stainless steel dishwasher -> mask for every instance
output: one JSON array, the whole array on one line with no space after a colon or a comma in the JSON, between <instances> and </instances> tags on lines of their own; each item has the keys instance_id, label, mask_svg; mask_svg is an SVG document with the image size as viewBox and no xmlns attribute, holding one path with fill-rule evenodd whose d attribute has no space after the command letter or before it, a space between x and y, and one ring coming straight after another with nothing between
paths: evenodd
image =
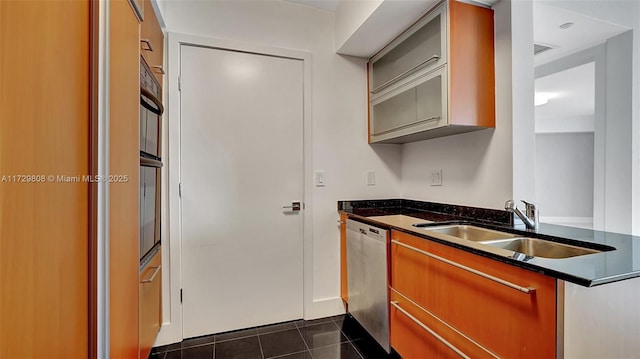
<instances>
[{"instance_id":1,"label":"stainless steel dishwasher","mask_svg":"<svg viewBox=\"0 0 640 359\"><path fill-rule=\"evenodd\" d=\"M389 334L389 309L387 263L387 230L382 229L349 219L347 223L347 232L346 236L347 248L348 309L351 314L386 351L390 353Z\"/></svg>"}]
</instances>

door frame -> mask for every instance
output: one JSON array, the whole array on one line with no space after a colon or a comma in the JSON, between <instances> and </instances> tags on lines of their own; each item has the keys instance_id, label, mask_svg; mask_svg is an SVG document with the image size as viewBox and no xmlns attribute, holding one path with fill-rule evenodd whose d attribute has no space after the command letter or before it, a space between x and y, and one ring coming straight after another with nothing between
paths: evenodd
<instances>
[{"instance_id":1,"label":"door frame","mask_svg":"<svg viewBox=\"0 0 640 359\"><path fill-rule=\"evenodd\" d=\"M156 345L178 342L182 340L182 310L180 296L182 285L181 271L182 267L182 246L181 209L179 193L180 171L180 93L178 89L178 79L181 67L181 58L180 54L182 45L194 46L243 52L303 60L303 197L304 209L301 214L303 218L303 315L307 317L313 304L313 273L312 210L313 190L311 181L313 177L312 154L312 108L311 104L312 58L310 52L285 49L250 43L169 32L167 36L167 51L166 55L167 75L164 79L164 102L166 110L162 126L166 130L163 134L162 143L166 164L162 169L162 186L161 190L163 201L161 208L162 261L169 264L162 266L162 307L163 321L161 330L156 341Z\"/></svg>"}]
</instances>

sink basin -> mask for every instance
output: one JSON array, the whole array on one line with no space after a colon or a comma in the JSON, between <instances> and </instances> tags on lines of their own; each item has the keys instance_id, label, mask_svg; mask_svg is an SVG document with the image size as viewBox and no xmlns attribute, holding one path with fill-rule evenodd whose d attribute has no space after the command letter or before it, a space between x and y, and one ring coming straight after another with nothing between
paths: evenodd
<instances>
[{"instance_id":1,"label":"sink basin","mask_svg":"<svg viewBox=\"0 0 640 359\"><path fill-rule=\"evenodd\" d=\"M512 239L491 240L480 242L480 243L524 254L532 257L553 258L566 258L590 254L602 252L598 250L570 245L534 238L516 238Z\"/></svg>"},{"instance_id":2,"label":"sink basin","mask_svg":"<svg viewBox=\"0 0 640 359\"><path fill-rule=\"evenodd\" d=\"M452 236L461 239L512 251L530 257L535 257L559 259L592 254L614 249L608 247L601 250L566 244L543 239L524 237L518 235L465 224L450 224L448 225L424 227L425 232L429 233L435 236L440 235Z\"/></svg>"},{"instance_id":3,"label":"sink basin","mask_svg":"<svg viewBox=\"0 0 640 359\"><path fill-rule=\"evenodd\" d=\"M517 238L518 236L508 233L467 225L446 225L448 226L424 228L426 232L434 232L463 239L468 241L479 242L498 240L511 239Z\"/></svg>"}]
</instances>

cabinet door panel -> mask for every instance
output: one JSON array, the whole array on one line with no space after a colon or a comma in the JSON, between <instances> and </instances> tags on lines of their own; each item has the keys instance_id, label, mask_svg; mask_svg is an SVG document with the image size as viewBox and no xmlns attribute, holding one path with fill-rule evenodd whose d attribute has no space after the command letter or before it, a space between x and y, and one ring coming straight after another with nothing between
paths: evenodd
<instances>
[{"instance_id":1,"label":"cabinet door panel","mask_svg":"<svg viewBox=\"0 0 640 359\"><path fill-rule=\"evenodd\" d=\"M89 219L97 205L90 201L91 184L84 182L68 183L63 181L23 182L20 175L75 176L91 174L91 124L94 110L90 105L95 97L91 93L91 29L96 28L91 21L91 1L0 1L0 173L4 178L0 185L0 358L86 358L91 356L90 343L96 341L90 309L95 309L95 301L89 293L95 293L91 286L90 253L96 250L89 245L94 232Z\"/></svg>"},{"instance_id":2,"label":"cabinet door panel","mask_svg":"<svg viewBox=\"0 0 640 359\"><path fill-rule=\"evenodd\" d=\"M534 293L526 294L518 291L411 250L392 243L392 287L421 306L459 330L473 338L490 350L502 357L535 358L546 358L555 356L556 325L556 302L555 279L451 247L400 232L394 231L392 235L395 240L419 249L453 261L516 284L537 289Z\"/></svg>"},{"instance_id":3,"label":"cabinet door panel","mask_svg":"<svg viewBox=\"0 0 640 359\"><path fill-rule=\"evenodd\" d=\"M149 40L153 50L148 50L146 45L142 45L142 49L141 54L154 74L154 75L161 85L163 81L163 77L160 70L156 66L163 67L163 57L164 37L154 10L150 0L144 0L144 19L141 24L141 31L140 35L141 39Z\"/></svg>"},{"instance_id":4,"label":"cabinet door panel","mask_svg":"<svg viewBox=\"0 0 640 359\"><path fill-rule=\"evenodd\" d=\"M372 89L375 91L380 87L391 82L400 75L404 74L413 69L421 68L427 66L436 66L441 64L444 59L444 54L446 51L444 46L445 40L444 20L442 12L438 12L424 20L427 22L411 34L408 34L399 39L401 42L372 63Z\"/></svg>"},{"instance_id":5,"label":"cabinet door panel","mask_svg":"<svg viewBox=\"0 0 640 359\"><path fill-rule=\"evenodd\" d=\"M139 335L140 339L140 358L147 358L154 343L161 324L161 293L162 271L160 266L161 260L161 251L158 251L147 265L140 271L140 279L139 290L140 294L139 315L140 331Z\"/></svg>"},{"instance_id":6,"label":"cabinet door panel","mask_svg":"<svg viewBox=\"0 0 640 359\"><path fill-rule=\"evenodd\" d=\"M373 104L373 110L374 120L372 126L372 135L382 135L389 131L414 123L416 120L416 88L411 88L396 95L377 104Z\"/></svg>"},{"instance_id":7,"label":"cabinet door panel","mask_svg":"<svg viewBox=\"0 0 640 359\"><path fill-rule=\"evenodd\" d=\"M416 87L417 117L417 121L427 121L432 120L437 121L443 118L444 113L443 112L444 96L447 96L443 92L443 77L444 73L440 73L440 74L421 84Z\"/></svg>"},{"instance_id":8,"label":"cabinet door panel","mask_svg":"<svg viewBox=\"0 0 640 359\"><path fill-rule=\"evenodd\" d=\"M128 183L115 183L109 186L109 221L110 299L110 355L115 358L134 358L138 356L138 339L139 259L139 164L139 153L140 145L139 122L134 119L139 114L140 92L140 84L139 23L128 1L109 1L110 13L110 85L109 164L110 175L128 175Z\"/></svg>"}]
</instances>

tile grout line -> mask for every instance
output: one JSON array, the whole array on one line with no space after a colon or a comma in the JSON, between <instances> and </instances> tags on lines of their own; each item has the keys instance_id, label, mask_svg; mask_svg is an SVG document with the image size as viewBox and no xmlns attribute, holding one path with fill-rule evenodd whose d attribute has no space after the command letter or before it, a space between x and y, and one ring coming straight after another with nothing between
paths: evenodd
<instances>
[{"instance_id":1,"label":"tile grout line","mask_svg":"<svg viewBox=\"0 0 640 359\"><path fill-rule=\"evenodd\" d=\"M256 335L258 340L261 353L262 359L265 359L264 352L262 347L262 343L261 342L259 333ZM256 331L257 333L257 330Z\"/></svg>"},{"instance_id":2,"label":"tile grout line","mask_svg":"<svg viewBox=\"0 0 640 359\"><path fill-rule=\"evenodd\" d=\"M304 344L307 349L308 352L312 359L314 358L313 353L312 353L310 348L301 332L300 328L296 322L296 326L298 330L299 334L302 339Z\"/></svg>"},{"instance_id":3,"label":"tile grout line","mask_svg":"<svg viewBox=\"0 0 640 359\"><path fill-rule=\"evenodd\" d=\"M350 336L347 335L337 323L334 318L334 324L336 324L340 330L341 333L347 338L347 342L352 348L361 359L366 359L364 356L356 346L354 345L352 340L351 340ZM343 323L346 318L347 318L346 313L343 318Z\"/></svg>"}]
</instances>

